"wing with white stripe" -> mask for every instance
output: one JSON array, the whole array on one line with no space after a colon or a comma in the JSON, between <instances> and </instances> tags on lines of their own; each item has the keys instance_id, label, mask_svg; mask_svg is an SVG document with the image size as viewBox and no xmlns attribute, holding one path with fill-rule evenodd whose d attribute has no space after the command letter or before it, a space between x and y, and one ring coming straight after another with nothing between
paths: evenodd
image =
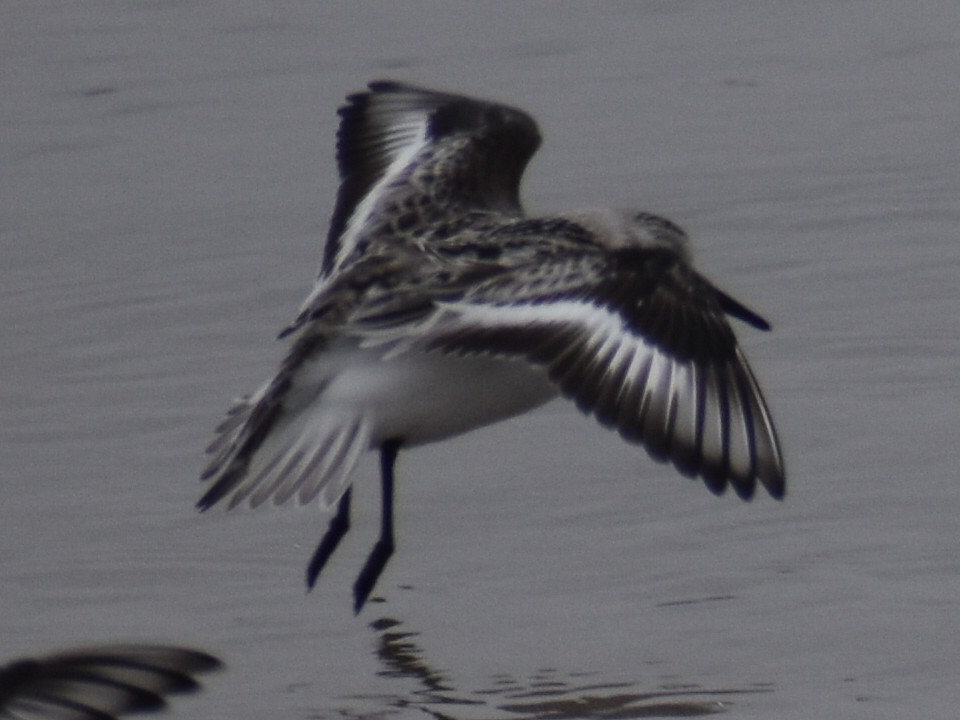
<instances>
[{"instance_id":1,"label":"wing with white stripe","mask_svg":"<svg viewBox=\"0 0 960 720\"><path fill-rule=\"evenodd\" d=\"M541 141L535 122L524 112L506 106L390 81L371 82L368 92L352 95L340 112L337 158L341 182L324 252L322 275L328 275L348 258L362 251L363 238L382 224L403 234L420 220L436 221L441 213L468 208L519 209L519 184L524 168Z\"/></svg>"},{"instance_id":2,"label":"wing with white stripe","mask_svg":"<svg viewBox=\"0 0 960 720\"><path fill-rule=\"evenodd\" d=\"M712 286L669 251L631 248L610 253L605 269L588 275L578 268L555 271L569 280L561 293L529 292L523 273L516 271L481 285L462 299L438 303L442 310L419 342L421 347L444 352L522 357L545 368L564 394L606 426L614 427L627 439L642 444L655 459L672 462L683 474L702 477L712 492L722 492L729 483L742 498L752 497L758 480L776 498L784 494L784 467L775 428L761 391L726 318L727 312L764 327L764 321ZM547 272L542 265L530 270L539 279ZM571 288L573 275L581 278L578 288Z\"/></svg>"}]
</instances>

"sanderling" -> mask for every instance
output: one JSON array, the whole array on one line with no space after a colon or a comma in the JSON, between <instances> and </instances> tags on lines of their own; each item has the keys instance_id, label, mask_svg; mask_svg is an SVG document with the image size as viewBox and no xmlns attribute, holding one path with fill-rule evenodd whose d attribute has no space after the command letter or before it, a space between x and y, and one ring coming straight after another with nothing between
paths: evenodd
<instances>
[{"instance_id":1,"label":"sanderling","mask_svg":"<svg viewBox=\"0 0 960 720\"><path fill-rule=\"evenodd\" d=\"M114 720L120 715L163 709L166 695L192 692L200 688L194 676L220 668L220 660L206 653L181 647L163 645L127 644L79 648L37 658L22 658L0 667L0 717L22 720Z\"/></svg>"},{"instance_id":2,"label":"sanderling","mask_svg":"<svg viewBox=\"0 0 960 720\"><path fill-rule=\"evenodd\" d=\"M751 498L758 480L775 499L784 494L784 467L775 428L757 382L737 342L727 315L766 331L766 321L709 282L691 266L686 233L673 222L649 213L608 210L529 217L522 211L518 188L525 167L541 142L532 117L513 107L383 80L354 95L340 111L337 156L341 182L317 282L293 323L281 333L288 351L275 376L232 408L208 451L211 460L201 476L212 484L197 505L202 511L224 499L229 506L312 502L339 506L307 569L309 588L349 527L351 469L367 448L380 451L382 494L381 534L354 587L355 610L359 612L393 551L394 462L400 449L446 438L529 410L560 394L661 461L671 461L683 475L699 476L715 494L731 485L740 498Z\"/></svg>"}]
</instances>

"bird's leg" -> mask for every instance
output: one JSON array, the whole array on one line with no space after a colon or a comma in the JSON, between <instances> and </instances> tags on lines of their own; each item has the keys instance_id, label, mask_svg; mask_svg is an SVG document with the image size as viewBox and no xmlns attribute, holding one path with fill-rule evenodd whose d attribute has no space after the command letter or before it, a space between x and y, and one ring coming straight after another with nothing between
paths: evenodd
<instances>
[{"instance_id":1,"label":"bird's leg","mask_svg":"<svg viewBox=\"0 0 960 720\"><path fill-rule=\"evenodd\" d=\"M306 580L308 592L313 588L321 571L343 537L349 529L350 523L351 488L348 488L340 499L336 515L331 519L326 532L322 538L307 567L306 574Z\"/></svg>"},{"instance_id":2,"label":"bird's leg","mask_svg":"<svg viewBox=\"0 0 960 720\"><path fill-rule=\"evenodd\" d=\"M393 522L394 466L402 441L395 439L384 441L380 448L381 468L382 502L381 530L379 539L373 548L354 586L354 613L359 613L367 599L394 550Z\"/></svg>"}]
</instances>

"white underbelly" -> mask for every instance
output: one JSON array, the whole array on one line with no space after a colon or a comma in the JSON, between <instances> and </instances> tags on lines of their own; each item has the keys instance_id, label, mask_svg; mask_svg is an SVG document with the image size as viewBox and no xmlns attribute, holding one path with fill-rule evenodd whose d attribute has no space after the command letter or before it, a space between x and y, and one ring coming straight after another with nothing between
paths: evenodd
<instances>
[{"instance_id":1,"label":"white underbelly","mask_svg":"<svg viewBox=\"0 0 960 720\"><path fill-rule=\"evenodd\" d=\"M351 348L326 359L338 368L317 398L321 411L360 413L371 421L371 444L376 445L389 438L401 438L406 445L422 444L456 435L530 410L557 396L558 391L543 372L522 361L475 357L462 357L410 352L384 361L379 351Z\"/></svg>"}]
</instances>

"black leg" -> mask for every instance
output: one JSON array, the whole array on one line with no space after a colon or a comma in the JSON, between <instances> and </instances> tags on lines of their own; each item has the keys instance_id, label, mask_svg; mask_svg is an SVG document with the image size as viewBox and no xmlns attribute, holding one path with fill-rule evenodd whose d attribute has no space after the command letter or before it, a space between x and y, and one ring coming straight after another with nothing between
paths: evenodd
<instances>
[{"instance_id":1,"label":"black leg","mask_svg":"<svg viewBox=\"0 0 960 720\"><path fill-rule=\"evenodd\" d=\"M393 520L394 466L401 444L399 440L394 439L383 442L380 449L381 455L382 510L380 537L371 552L354 586L354 608L356 614L360 612L394 550Z\"/></svg>"},{"instance_id":2,"label":"black leg","mask_svg":"<svg viewBox=\"0 0 960 720\"><path fill-rule=\"evenodd\" d=\"M350 528L350 519L351 489L348 488L341 498L336 515L331 520L327 530L321 540L308 565L306 573L306 580L308 592L313 588L321 571L343 537Z\"/></svg>"}]
</instances>

